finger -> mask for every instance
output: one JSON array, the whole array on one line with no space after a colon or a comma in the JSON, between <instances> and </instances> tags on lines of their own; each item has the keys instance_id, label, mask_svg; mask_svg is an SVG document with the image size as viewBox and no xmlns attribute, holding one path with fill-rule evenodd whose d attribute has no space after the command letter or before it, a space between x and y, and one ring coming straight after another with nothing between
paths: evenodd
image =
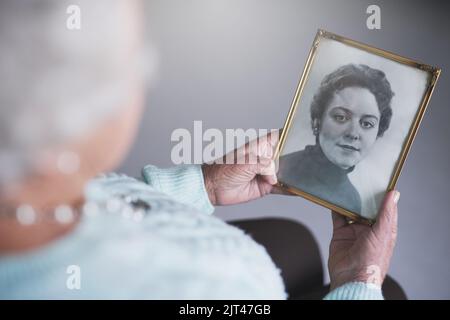
<instances>
[{"instance_id":1,"label":"finger","mask_svg":"<svg viewBox=\"0 0 450 320\"><path fill-rule=\"evenodd\" d=\"M268 135L268 143L274 148L278 144L280 136L281 136L282 129L273 129L275 130L271 130Z\"/></svg>"},{"instance_id":2,"label":"finger","mask_svg":"<svg viewBox=\"0 0 450 320\"><path fill-rule=\"evenodd\" d=\"M400 195L399 191L393 190L386 194L385 198L382 205L381 209L377 218L377 222L374 225L374 231L380 235L386 232L392 231L396 234L397 226L398 214L397 205Z\"/></svg>"},{"instance_id":3,"label":"finger","mask_svg":"<svg viewBox=\"0 0 450 320\"><path fill-rule=\"evenodd\" d=\"M258 167L258 171L257 173L261 175L274 175L276 174L275 169L275 163L272 159L264 158L260 158L260 159L259 163L262 164Z\"/></svg>"},{"instance_id":4,"label":"finger","mask_svg":"<svg viewBox=\"0 0 450 320\"><path fill-rule=\"evenodd\" d=\"M278 181L275 170L275 164L273 160L269 159L262 158L259 165L256 166L256 173L260 175L262 179L266 181L272 185L276 184Z\"/></svg>"},{"instance_id":5,"label":"finger","mask_svg":"<svg viewBox=\"0 0 450 320\"><path fill-rule=\"evenodd\" d=\"M250 164L246 164L242 166L247 171L255 175L267 175L271 174L273 170L270 169L272 160L267 158L259 157L254 161L255 162Z\"/></svg>"},{"instance_id":6,"label":"finger","mask_svg":"<svg viewBox=\"0 0 450 320\"><path fill-rule=\"evenodd\" d=\"M262 180L270 184L270 185L274 185L277 184L278 180L276 176L277 175L262 175L260 176Z\"/></svg>"},{"instance_id":7,"label":"finger","mask_svg":"<svg viewBox=\"0 0 450 320\"><path fill-rule=\"evenodd\" d=\"M233 151L234 154L235 164L250 164L248 165L256 164L259 162L259 158L270 158L272 157L266 155L264 152L260 152L257 150L257 146L259 143L256 139L238 148Z\"/></svg>"},{"instance_id":8,"label":"finger","mask_svg":"<svg viewBox=\"0 0 450 320\"><path fill-rule=\"evenodd\" d=\"M270 185L274 185L277 184L278 180L276 176L277 175L260 175L261 180L264 182L266 182L270 184Z\"/></svg>"},{"instance_id":9,"label":"finger","mask_svg":"<svg viewBox=\"0 0 450 320\"><path fill-rule=\"evenodd\" d=\"M258 137L258 138L251 141L247 144L246 153L250 155L255 155L259 157L273 158L274 152L278 143L280 134L280 129L272 130L266 135Z\"/></svg>"},{"instance_id":10,"label":"finger","mask_svg":"<svg viewBox=\"0 0 450 320\"><path fill-rule=\"evenodd\" d=\"M333 230L343 227L347 225L347 221L345 217L334 211L332 211L332 218L333 226Z\"/></svg>"}]
</instances>

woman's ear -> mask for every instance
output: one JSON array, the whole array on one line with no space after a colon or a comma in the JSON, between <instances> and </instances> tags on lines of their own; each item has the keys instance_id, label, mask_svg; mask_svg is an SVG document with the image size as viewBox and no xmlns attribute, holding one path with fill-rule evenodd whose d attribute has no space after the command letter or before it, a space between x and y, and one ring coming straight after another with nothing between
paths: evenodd
<instances>
[{"instance_id":1,"label":"woman's ear","mask_svg":"<svg viewBox=\"0 0 450 320\"><path fill-rule=\"evenodd\" d=\"M320 131L320 120L316 118L317 119L312 120L312 125L313 133L315 136L319 136L318 135Z\"/></svg>"}]
</instances>

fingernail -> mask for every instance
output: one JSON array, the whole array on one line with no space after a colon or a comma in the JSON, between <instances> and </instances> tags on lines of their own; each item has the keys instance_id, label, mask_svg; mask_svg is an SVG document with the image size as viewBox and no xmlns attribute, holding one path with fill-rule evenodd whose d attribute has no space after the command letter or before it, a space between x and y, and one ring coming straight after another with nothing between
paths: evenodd
<instances>
[{"instance_id":1,"label":"fingernail","mask_svg":"<svg viewBox=\"0 0 450 320\"><path fill-rule=\"evenodd\" d=\"M401 192L395 191L393 200L395 204L397 204L400 198L400 193Z\"/></svg>"}]
</instances>

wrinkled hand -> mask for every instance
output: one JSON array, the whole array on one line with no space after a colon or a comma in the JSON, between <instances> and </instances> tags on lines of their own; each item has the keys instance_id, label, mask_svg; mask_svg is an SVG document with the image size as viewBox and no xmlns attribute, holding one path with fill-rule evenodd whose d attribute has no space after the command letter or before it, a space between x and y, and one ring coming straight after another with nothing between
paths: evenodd
<instances>
[{"instance_id":1,"label":"wrinkled hand","mask_svg":"<svg viewBox=\"0 0 450 320\"><path fill-rule=\"evenodd\" d=\"M210 200L213 205L228 205L241 203L256 199L275 191L275 186L277 182L275 163L272 159L278 142L279 135L279 131L273 131L267 135L252 141L226 155L222 159L222 164L215 163L202 165L206 188Z\"/></svg>"},{"instance_id":2,"label":"wrinkled hand","mask_svg":"<svg viewBox=\"0 0 450 320\"><path fill-rule=\"evenodd\" d=\"M376 284L381 287L388 270L396 240L397 232L397 204L400 194L396 191L392 191L387 194L385 198L376 222L373 226L364 225L358 223L348 224L346 218L333 212L333 235L330 246L330 251L328 265L332 290L348 282L356 281Z\"/></svg>"}]
</instances>

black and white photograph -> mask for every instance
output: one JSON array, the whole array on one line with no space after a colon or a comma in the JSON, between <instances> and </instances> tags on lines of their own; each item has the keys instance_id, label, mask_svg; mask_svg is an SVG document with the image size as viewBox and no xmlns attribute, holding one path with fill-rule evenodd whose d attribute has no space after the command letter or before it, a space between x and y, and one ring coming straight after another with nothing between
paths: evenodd
<instances>
[{"instance_id":1,"label":"black and white photograph","mask_svg":"<svg viewBox=\"0 0 450 320\"><path fill-rule=\"evenodd\" d=\"M278 158L278 178L282 185L295 193L349 217L370 221L375 221L384 195L394 186L432 92L433 87L439 75L439 69L418 63L402 57L319 29L303 73L281 137Z\"/></svg>"}]
</instances>

